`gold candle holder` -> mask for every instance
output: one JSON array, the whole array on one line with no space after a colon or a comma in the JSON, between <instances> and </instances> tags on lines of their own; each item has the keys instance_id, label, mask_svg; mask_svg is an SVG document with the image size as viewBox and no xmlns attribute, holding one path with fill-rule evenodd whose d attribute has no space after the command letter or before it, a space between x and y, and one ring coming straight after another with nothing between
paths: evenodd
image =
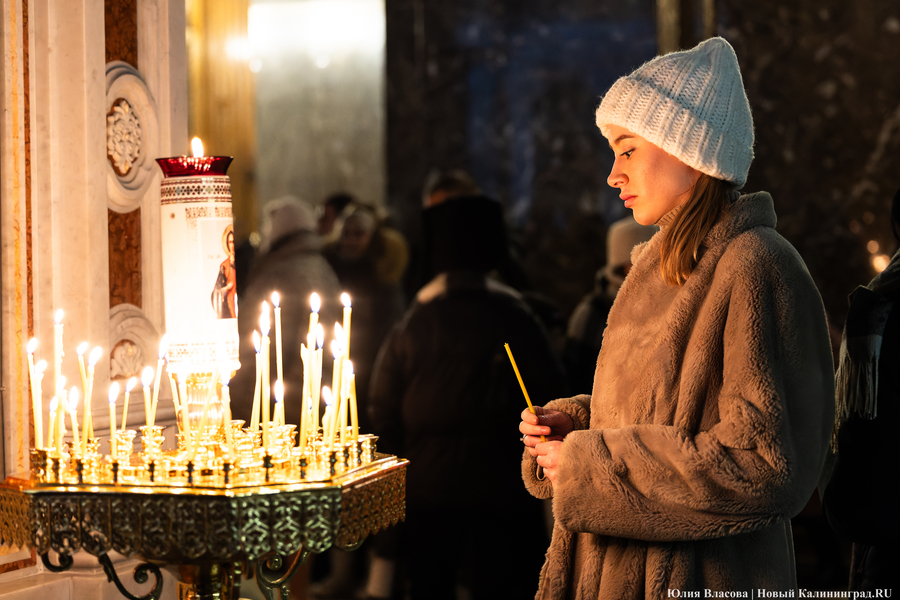
<instances>
[{"instance_id":1,"label":"gold candle holder","mask_svg":"<svg viewBox=\"0 0 900 600\"><path fill-rule=\"evenodd\" d=\"M30 461L32 477L38 481L45 482L48 480L50 466L49 461L48 453L46 449L32 449L30 455Z\"/></svg>"}]
</instances>

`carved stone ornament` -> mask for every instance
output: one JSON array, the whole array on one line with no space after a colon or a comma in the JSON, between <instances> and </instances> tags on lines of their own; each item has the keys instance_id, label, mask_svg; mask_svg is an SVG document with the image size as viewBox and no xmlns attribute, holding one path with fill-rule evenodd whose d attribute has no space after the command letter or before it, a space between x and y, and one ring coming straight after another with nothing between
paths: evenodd
<instances>
[{"instance_id":1,"label":"carved stone ornament","mask_svg":"<svg viewBox=\"0 0 900 600\"><path fill-rule=\"evenodd\" d=\"M113 103L111 111L107 114L107 157L117 176L122 177L128 174L141 156L142 132L139 118L127 100L120 98Z\"/></svg>"},{"instance_id":2,"label":"carved stone ornament","mask_svg":"<svg viewBox=\"0 0 900 600\"><path fill-rule=\"evenodd\" d=\"M153 191L152 187L157 169L154 159L158 154L160 132L156 104L140 73L127 63L116 61L107 64L106 75L107 139L108 169L107 173L108 205L111 210L123 213L130 212L140 207L145 196Z\"/></svg>"}]
</instances>

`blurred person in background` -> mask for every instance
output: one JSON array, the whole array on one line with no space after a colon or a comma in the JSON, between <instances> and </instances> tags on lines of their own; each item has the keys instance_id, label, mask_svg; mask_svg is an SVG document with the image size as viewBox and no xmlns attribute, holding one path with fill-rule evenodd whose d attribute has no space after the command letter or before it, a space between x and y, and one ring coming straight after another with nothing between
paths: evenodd
<instances>
[{"instance_id":1,"label":"blurred person in background","mask_svg":"<svg viewBox=\"0 0 900 600\"><path fill-rule=\"evenodd\" d=\"M502 433L515 423L524 399L503 346L509 342L532 398L541 402L556 396L564 387L563 377L542 325L518 293L488 276L507 252L501 205L483 196L450 198L424 210L425 249L435 277L421 290L380 351L373 375L369 410L374 433L380 436L379 449L410 459L407 478L407 517L397 540L383 535L376 546L373 571L395 573L393 561L401 556L411 599L456 599L457 585L467 586L472 599L524 598L533 590L545 540L540 503L527 496L514 469L519 459L519 443ZM387 597L391 587L382 580L380 590L370 575L369 597Z\"/></svg>"},{"instance_id":2,"label":"blurred person in background","mask_svg":"<svg viewBox=\"0 0 900 600\"><path fill-rule=\"evenodd\" d=\"M317 231L324 243L329 243L335 241L340 234L341 229L345 212L355 201L354 197L350 194L345 192L337 192L327 197L325 201L320 208L317 223Z\"/></svg>"},{"instance_id":3,"label":"blurred person in background","mask_svg":"<svg viewBox=\"0 0 900 600\"><path fill-rule=\"evenodd\" d=\"M900 249L885 269L866 286L858 288L850 297L850 305L841 342L836 384L836 411L833 442L834 464L823 493L823 508L830 525L842 538L852 541L849 591L871 591L897 588L898 579L900 522L900 487L890 469L897 454L896 438L900 423L900 311ZM891 218L894 235L900 243L900 189L893 199Z\"/></svg>"},{"instance_id":4,"label":"blurred person in background","mask_svg":"<svg viewBox=\"0 0 900 600\"><path fill-rule=\"evenodd\" d=\"M240 306L238 321L240 361L241 365L230 385L234 419L243 419L249 423L255 384L255 350L251 335L259 326L262 302L269 302L271 312L272 292L279 292L283 326L282 335L286 422L299 425L303 374L303 365L299 354L301 343L305 343L310 310L310 296L315 291L321 299L320 321L325 325L341 320L340 288L337 277L321 253L321 242L316 232L316 223L313 210L308 204L290 195L265 203L261 246L248 275L243 295L239 298ZM271 374L276 374L274 340L273 335Z\"/></svg>"},{"instance_id":5,"label":"blurred person in background","mask_svg":"<svg viewBox=\"0 0 900 600\"><path fill-rule=\"evenodd\" d=\"M631 268L631 253L635 246L649 240L659 228L640 224L630 215L611 224L607 233L607 263L596 275L594 290L583 298L570 317L567 328L563 358L570 388L571 392L585 393L592 388L597 360L608 315L619 289Z\"/></svg>"}]
</instances>

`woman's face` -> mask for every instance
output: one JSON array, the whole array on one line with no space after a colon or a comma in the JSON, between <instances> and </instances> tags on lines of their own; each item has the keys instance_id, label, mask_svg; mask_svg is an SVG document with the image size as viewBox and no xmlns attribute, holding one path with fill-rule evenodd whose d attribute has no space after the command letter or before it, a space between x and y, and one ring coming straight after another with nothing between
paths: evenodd
<instances>
[{"instance_id":1,"label":"woman's face","mask_svg":"<svg viewBox=\"0 0 900 600\"><path fill-rule=\"evenodd\" d=\"M233 256L235 252L234 249L234 237L233 233L229 232L226 237L227 253L228 251L229 256Z\"/></svg>"},{"instance_id":2,"label":"woman's face","mask_svg":"<svg viewBox=\"0 0 900 600\"><path fill-rule=\"evenodd\" d=\"M607 181L610 186L619 189L621 198L625 203L625 207L633 210L635 220L642 225L654 225L671 210L686 200L701 173L643 138L619 126L609 125L609 141L615 155L615 161Z\"/></svg>"}]
</instances>

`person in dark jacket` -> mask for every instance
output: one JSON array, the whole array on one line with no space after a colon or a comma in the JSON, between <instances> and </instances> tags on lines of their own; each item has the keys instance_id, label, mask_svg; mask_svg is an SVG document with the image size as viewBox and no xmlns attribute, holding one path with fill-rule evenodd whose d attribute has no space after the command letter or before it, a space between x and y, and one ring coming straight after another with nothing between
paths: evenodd
<instances>
[{"instance_id":1,"label":"person in dark jacket","mask_svg":"<svg viewBox=\"0 0 900 600\"><path fill-rule=\"evenodd\" d=\"M900 418L900 325L900 249L884 270L867 287L860 287L853 293L842 339L836 382L836 412L833 448L836 452L834 466L823 494L823 508L830 525L840 536L853 542L849 586L851 591L870 591L896 588L898 580L900 521L900 489L897 485L893 469L897 467L891 458L897 456L896 439ZM895 234L900 226L900 190L894 198L891 218Z\"/></svg>"},{"instance_id":2,"label":"person in dark jacket","mask_svg":"<svg viewBox=\"0 0 900 600\"><path fill-rule=\"evenodd\" d=\"M487 277L506 251L501 205L484 196L453 198L424 211L426 252L437 275L421 289L400 323L393 329L378 355L372 381L369 407L373 431L380 436L379 449L408 458L407 513L403 542L412 599L455 598L461 568L469 574L466 582L474 599L526 597L534 586L545 534L540 503L527 497L515 468L520 456L519 441L504 433L504 428L514 425L525 401L502 345L509 342L533 401L542 402L557 395L564 386L563 376L542 326L517 292ZM530 531L519 526L524 520L535 524Z\"/></svg>"},{"instance_id":3,"label":"person in dark jacket","mask_svg":"<svg viewBox=\"0 0 900 600\"><path fill-rule=\"evenodd\" d=\"M283 327L283 357L285 400L285 418L287 423L300 424L303 366L299 353L301 344L305 343L310 311L310 296L315 291L321 298L320 322L327 326L341 319L340 288L336 275L321 254L319 237L315 232L316 223L314 213L308 205L293 197L286 197L266 203L261 251L250 269L245 291L239 298L238 330L240 338L239 347L241 367L231 381L230 388L233 418L250 421L255 383L255 351L252 339L253 330L258 330L262 301L271 302L272 292L279 292ZM274 328L271 333L272 381L276 377Z\"/></svg>"}]
</instances>

